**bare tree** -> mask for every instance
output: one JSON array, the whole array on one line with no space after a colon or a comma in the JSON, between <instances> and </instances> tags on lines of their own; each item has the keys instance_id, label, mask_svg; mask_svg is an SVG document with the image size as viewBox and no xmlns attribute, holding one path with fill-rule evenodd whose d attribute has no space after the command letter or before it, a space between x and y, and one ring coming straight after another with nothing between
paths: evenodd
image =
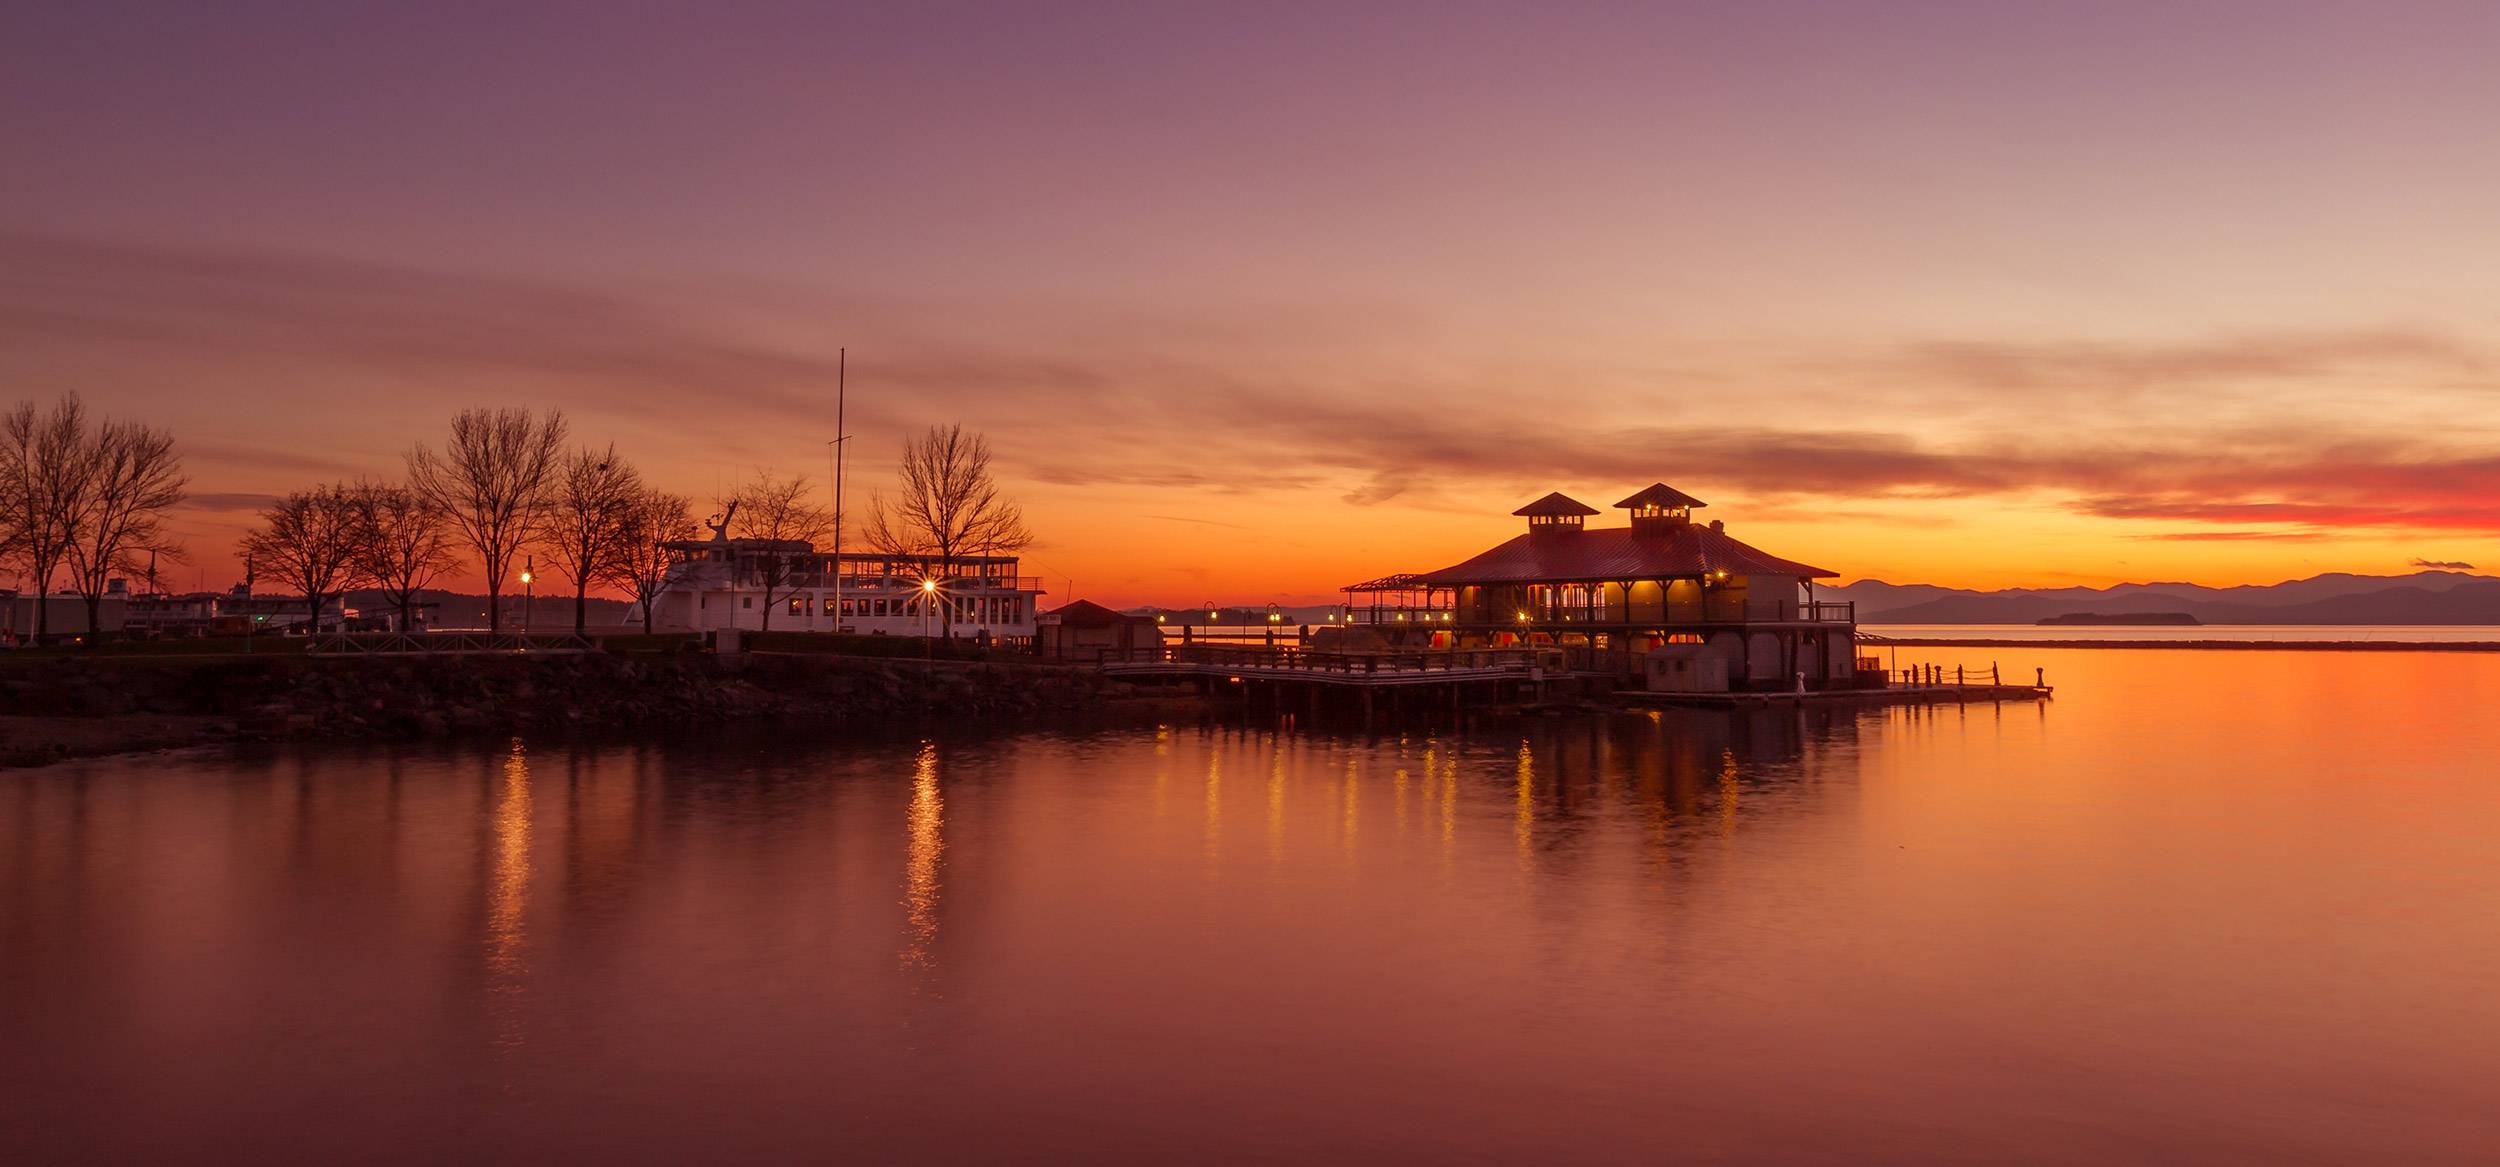
<instances>
[{"instance_id":1,"label":"bare tree","mask_svg":"<svg viewBox=\"0 0 2500 1167\"><path fill-rule=\"evenodd\" d=\"M777 595L784 588L811 547L829 537L832 521L831 512L810 502L812 485L804 475L781 479L764 470L732 496L732 537L762 541L765 545L754 559L764 606L762 626L767 632Z\"/></svg>"},{"instance_id":2,"label":"bare tree","mask_svg":"<svg viewBox=\"0 0 2500 1167\"><path fill-rule=\"evenodd\" d=\"M307 633L319 634L324 606L363 578L362 562L367 546L364 503L357 490L335 485L325 485L286 495L261 512L261 524L245 533L239 548L262 571L302 593L308 610Z\"/></svg>"},{"instance_id":3,"label":"bare tree","mask_svg":"<svg viewBox=\"0 0 2500 1167\"><path fill-rule=\"evenodd\" d=\"M566 460L554 490L544 539L574 586L574 631L578 635L586 631L586 603L588 587L607 578L624 549L621 542L623 517L642 493L640 475L616 455L612 444L603 450L580 449Z\"/></svg>"},{"instance_id":4,"label":"bare tree","mask_svg":"<svg viewBox=\"0 0 2500 1167\"><path fill-rule=\"evenodd\" d=\"M36 595L34 633L38 642L48 635L49 594L68 553L71 522L89 484L89 452L84 408L75 393L60 398L49 412L40 411L32 401L21 402L0 421L0 504L7 512L0 520L0 545Z\"/></svg>"},{"instance_id":5,"label":"bare tree","mask_svg":"<svg viewBox=\"0 0 2500 1167\"><path fill-rule=\"evenodd\" d=\"M961 557L1004 554L1024 549L1033 539L1019 507L1001 495L990 469L991 453L985 435L965 433L960 425L931 427L922 437L905 440L897 493L873 498L867 533L869 544L888 554L922 556L934 560L933 574L955 569ZM948 621L945 634L951 638L953 621Z\"/></svg>"},{"instance_id":6,"label":"bare tree","mask_svg":"<svg viewBox=\"0 0 2500 1167\"><path fill-rule=\"evenodd\" d=\"M358 515L357 571L374 585L397 613L399 631L411 631L417 596L439 576L459 565L448 520L405 485L359 484L352 492Z\"/></svg>"},{"instance_id":7,"label":"bare tree","mask_svg":"<svg viewBox=\"0 0 2500 1167\"><path fill-rule=\"evenodd\" d=\"M169 433L140 423L106 420L84 445L86 451L77 473L84 479L71 510L65 552L74 587L85 600L91 644L100 638L101 602L114 574L142 571L148 554L179 560L182 556L165 523L165 513L182 501L187 483Z\"/></svg>"},{"instance_id":8,"label":"bare tree","mask_svg":"<svg viewBox=\"0 0 2500 1167\"><path fill-rule=\"evenodd\" d=\"M561 412L550 410L542 420L523 408L464 410L455 416L446 449L439 455L421 443L408 454L409 485L448 522L460 541L475 553L488 590L490 630L500 631L503 615L499 599L514 556L540 534L561 463L567 424Z\"/></svg>"},{"instance_id":9,"label":"bare tree","mask_svg":"<svg viewBox=\"0 0 2500 1167\"><path fill-rule=\"evenodd\" d=\"M653 605L675 560L665 543L695 539L696 535L688 498L656 490L637 490L622 512L616 540L617 553L608 566L605 580L629 592L642 610L643 631L648 634L654 630Z\"/></svg>"}]
</instances>

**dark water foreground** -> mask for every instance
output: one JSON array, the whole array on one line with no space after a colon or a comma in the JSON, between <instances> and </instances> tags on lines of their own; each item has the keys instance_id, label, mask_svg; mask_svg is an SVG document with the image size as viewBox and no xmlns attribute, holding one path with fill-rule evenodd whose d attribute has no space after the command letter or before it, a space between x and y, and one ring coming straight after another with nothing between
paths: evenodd
<instances>
[{"instance_id":1,"label":"dark water foreground","mask_svg":"<svg viewBox=\"0 0 2500 1167\"><path fill-rule=\"evenodd\" d=\"M1373 740L1190 725L1107 733L843 743L785 730L604 747L516 741L486 749L319 749L78 763L0 776L0 1145L9 1161L1200 1161L2471 1162L2500 1148L2500 860L2499 658L2101 652L2026 655L2061 682L2055 705L1764 714L1665 712Z\"/></svg>"}]
</instances>

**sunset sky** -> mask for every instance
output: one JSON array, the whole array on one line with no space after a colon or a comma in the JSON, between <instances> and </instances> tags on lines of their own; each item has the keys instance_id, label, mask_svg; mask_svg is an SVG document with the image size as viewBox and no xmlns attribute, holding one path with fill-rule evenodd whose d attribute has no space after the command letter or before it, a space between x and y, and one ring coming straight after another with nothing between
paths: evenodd
<instances>
[{"instance_id":1,"label":"sunset sky","mask_svg":"<svg viewBox=\"0 0 2500 1167\"><path fill-rule=\"evenodd\" d=\"M75 390L101 411L170 427L193 475L184 584L233 582L232 537L271 494L323 480L398 473L402 452L468 404L562 407L583 440L613 441L657 482L705 499L763 466L826 477L836 348L849 346L854 491L884 485L906 432L947 421L986 431L1041 540L1027 558L1053 590L1116 603L1312 600L1355 578L1450 564L1518 530L1509 510L1553 488L1601 506L1659 479L1703 497L1739 538L1858 577L1992 587L2180 578L2219 585L2500 559L2500 7L2486 3L1902 3L1815 4L288 4L14 5L0 25L0 385L8 401Z\"/></svg>"}]
</instances>

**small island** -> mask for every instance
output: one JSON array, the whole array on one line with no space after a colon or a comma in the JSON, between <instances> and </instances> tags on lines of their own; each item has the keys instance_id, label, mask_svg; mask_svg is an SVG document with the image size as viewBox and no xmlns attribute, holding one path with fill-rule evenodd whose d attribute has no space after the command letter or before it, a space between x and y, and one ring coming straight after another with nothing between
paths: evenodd
<instances>
[{"instance_id":1,"label":"small island","mask_svg":"<svg viewBox=\"0 0 2500 1167\"><path fill-rule=\"evenodd\" d=\"M2094 613L2071 613L2038 619L2035 624L2045 626L2200 626L2202 622L2191 614L2182 612L2108 614Z\"/></svg>"}]
</instances>

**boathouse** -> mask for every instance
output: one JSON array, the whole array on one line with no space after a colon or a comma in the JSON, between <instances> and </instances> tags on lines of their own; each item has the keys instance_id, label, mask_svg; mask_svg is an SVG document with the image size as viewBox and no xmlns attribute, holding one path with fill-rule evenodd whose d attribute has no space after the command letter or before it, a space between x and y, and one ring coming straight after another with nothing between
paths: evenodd
<instances>
[{"instance_id":1,"label":"boathouse","mask_svg":"<svg viewBox=\"0 0 2500 1167\"><path fill-rule=\"evenodd\" d=\"M1388 576L1346 587L1345 623L1371 630L1394 647L1552 646L1568 650L1575 669L1610 673L1627 680L1674 675L1681 685L1741 689L1830 688L1854 684L1854 605L1815 599L1814 584L1836 572L1764 552L1728 535L1722 523L1693 520L1703 501L1659 482L1614 504L1629 515L1625 526L1591 529L1585 522L1600 511L1556 492L1512 512L1526 520L1526 531L1469 559L1437 570Z\"/></svg>"},{"instance_id":2,"label":"boathouse","mask_svg":"<svg viewBox=\"0 0 2500 1167\"><path fill-rule=\"evenodd\" d=\"M1116 661L1160 659L1164 641L1156 616L1123 613L1085 599L1042 614L1037 619L1036 646L1041 656L1058 660L1097 663Z\"/></svg>"}]
</instances>

